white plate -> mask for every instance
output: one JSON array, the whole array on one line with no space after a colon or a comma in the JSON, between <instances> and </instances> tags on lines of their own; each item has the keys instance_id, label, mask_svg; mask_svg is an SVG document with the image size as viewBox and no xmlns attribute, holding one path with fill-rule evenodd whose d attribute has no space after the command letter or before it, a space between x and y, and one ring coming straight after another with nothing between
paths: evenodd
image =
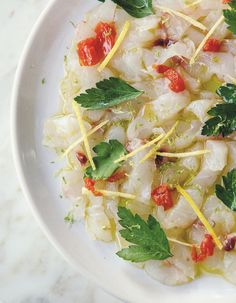
<instances>
[{"instance_id":1,"label":"white plate","mask_svg":"<svg viewBox=\"0 0 236 303\"><path fill-rule=\"evenodd\" d=\"M164 303L175 302L187 303L202 300L210 302L236 302L235 286L234 286L219 278L213 277L204 277L184 286L176 287L166 287L148 277L145 272L116 257L114 246L92 241L86 233L83 225L70 228L64 224L63 218L69 206L68 202L59 198L60 188L57 180L53 176L57 166L49 163L54 159L54 155L41 145L44 120L58 110L58 90L59 82L63 75L63 59L72 40L74 30L70 21L77 23L87 10L99 2L92 0L58 0L51 2L37 23L28 41L17 73L14 91L14 99L12 113L12 119L13 151L21 184L35 215L46 234L64 256L85 275L93 279L104 289L125 301L139 303L147 303L160 302ZM42 85L42 78L46 78L46 83Z\"/></svg>"}]
</instances>

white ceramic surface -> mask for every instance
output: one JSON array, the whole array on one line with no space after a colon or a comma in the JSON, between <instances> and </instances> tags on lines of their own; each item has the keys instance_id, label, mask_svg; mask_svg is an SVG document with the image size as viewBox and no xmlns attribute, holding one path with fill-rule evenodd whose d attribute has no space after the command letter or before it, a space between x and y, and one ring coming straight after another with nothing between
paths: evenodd
<instances>
[{"instance_id":1,"label":"white ceramic surface","mask_svg":"<svg viewBox=\"0 0 236 303\"><path fill-rule=\"evenodd\" d=\"M84 274L93 279L102 287L113 294L129 302L142 303L160 302L164 303L175 302L199 302L199 300L207 300L211 302L221 302L225 300L232 303L236 301L236 287L216 277L204 277L188 285L170 288L152 280L141 270L115 257L115 246L92 241L85 232L83 224L74 226L70 229L63 222L63 218L69 203L59 198L60 192L60 187L57 181L53 178L53 174L57 168L55 164L49 164L54 159L54 155L44 148L41 143L42 137L43 121L57 110L58 90L58 84L63 75L63 58L66 53L73 35L73 28L69 21L80 20L87 10L98 2L94 0L67 0L65 5L65 0L58 0L51 3L38 22L26 46L22 60L18 69L14 92L13 123L12 122L14 154L22 187L41 226L51 240L69 261ZM47 79L45 85L41 83L43 78Z\"/></svg>"},{"instance_id":2,"label":"white ceramic surface","mask_svg":"<svg viewBox=\"0 0 236 303\"><path fill-rule=\"evenodd\" d=\"M10 102L14 75L17 67L22 49L35 21L41 12L49 2L49 0L0 0L0 102L1 106L0 117L1 124L0 131L0 243L0 303L117 303L121 301L105 293L93 283L84 277L74 268L67 263L46 238L36 222L21 190L14 166L11 152L9 119L10 113Z\"/></svg>"}]
</instances>

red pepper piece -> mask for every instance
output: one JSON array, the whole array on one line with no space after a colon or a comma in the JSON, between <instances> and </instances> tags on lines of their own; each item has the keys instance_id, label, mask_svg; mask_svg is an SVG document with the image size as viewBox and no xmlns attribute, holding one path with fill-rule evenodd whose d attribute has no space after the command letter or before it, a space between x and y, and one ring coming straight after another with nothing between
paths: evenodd
<instances>
[{"instance_id":1,"label":"red pepper piece","mask_svg":"<svg viewBox=\"0 0 236 303\"><path fill-rule=\"evenodd\" d=\"M108 182L113 183L118 181L126 177L126 173L123 171L115 173L107 179Z\"/></svg>"},{"instance_id":2,"label":"red pepper piece","mask_svg":"<svg viewBox=\"0 0 236 303\"><path fill-rule=\"evenodd\" d=\"M192 251L192 260L197 263L198 262L204 261L208 256L213 256L214 252L215 244L211 235L207 234L206 234L202 242L201 241L200 249L200 253L198 254L195 246L193 246Z\"/></svg>"},{"instance_id":3,"label":"red pepper piece","mask_svg":"<svg viewBox=\"0 0 236 303\"><path fill-rule=\"evenodd\" d=\"M78 43L77 47L77 51L79 58L81 67L82 66L92 66L97 64L101 61L103 57L103 53L100 42L97 38L89 38L87 39L82 41Z\"/></svg>"},{"instance_id":4,"label":"red pepper piece","mask_svg":"<svg viewBox=\"0 0 236 303\"><path fill-rule=\"evenodd\" d=\"M76 152L76 157L82 166L86 165L86 164L88 160L85 154L81 152Z\"/></svg>"},{"instance_id":5,"label":"red pepper piece","mask_svg":"<svg viewBox=\"0 0 236 303\"><path fill-rule=\"evenodd\" d=\"M221 47L222 43L220 40L212 38L211 38L207 40L203 48L203 51L206 52L219 52Z\"/></svg>"},{"instance_id":6,"label":"red pepper piece","mask_svg":"<svg viewBox=\"0 0 236 303\"><path fill-rule=\"evenodd\" d=\"M164 73L171 68L165 65L155 65L154 67L158 73Z\"/></svg>"},{"instance_id":7,"label":"red pepper piece","mask_svg":"<svg viewBox=\"0 0 236 303\"><path fill-rule=\"evenodd\" d=\"M181 92L185 90L185 84L183 79L179 73L174 69L164 65L158 65L154 66L157 72L160 73L164 74L164 76L170 80L170 84L169 86L171 90L177 93Z\"/></svg>"},{"instance_id":8,"label":"red pepper piece","mask_svg":"<svg viewBox=\"0 0 236 303\"><path fill-rule=\"evenodd\" d=\"M173 201L171 193L171 191L168 186L168 185L163 184L153 190L152 195L151 193L152 198L157 205L159 206L163 206L165 211L169 209L173 206Z\"/></svg>"},{"instance_id":9,"label":"red pepper piece","mask_svg":"<svg viewBox=\"0 0 236 303\"><path fill-rule=\"evenodd\" d=\"M97 24L95 30L96 36L80 41L77 46L77 51L79 58L81 66L92 66L97 64L105 58L115 44L116 35L116 31L114 23L109 24L101 22Z\"/></svg>"},{"instance_id":10,"label":"red pepper piece","mask_svg":"<svg viewBox=\"0 0 236 303\"><path fill-rule=\"evenodd\" d=\"M109 51L110 52L114 45L116 40L116 29L114 23L109 24L107 23L99 22L101 23L98 23L95 29L96 35L97 33L97 38L100 42L103 50L103 55L104 57L108 55Z\"/></svg>"},{"instance_id":11,"label":"red pepper piece","mask_svg":"<svg viewBox=\"0 0 236 303\"><path fill-rule=\"evenodd\" d=\"M88 178L85 178L84 180L85 184L85 188L86 188L92 192L95 196L102 196L102 194L96 191L95 188L96 181L92 179Z\"/></svg>"}]
</instances>

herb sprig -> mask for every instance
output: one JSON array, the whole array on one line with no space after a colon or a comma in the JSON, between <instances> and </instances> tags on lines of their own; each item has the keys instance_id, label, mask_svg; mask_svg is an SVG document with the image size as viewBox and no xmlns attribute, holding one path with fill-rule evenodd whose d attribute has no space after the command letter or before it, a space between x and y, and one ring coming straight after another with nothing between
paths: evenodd
<instances>
[{"instance_id":1,"label":"herb sprig","mask_svg":"<svg viewBox=\"0 0 236 303\"><path fill-rule=\"evenodd\" d=\"M126 154L127 154L127 152L124 146L117 140L111 140L107 143L108 142L102 142L97 145L93 148L93 150L97 155L97 156L93 158L94 163L96 168L94 171L91 166L86 169L85 173L85 177L95 180L107 179L108 178L122 165L122 162L117 163L113 163L118 159Z\"/></svg>"},{"instance_id":2,"label":"herb sprig","mask_svg":"<svg viewBox=\"0 0 236 303\"><path fill-rule=\"evenodd\" d=\"M121 7L130 15L136 18L142 18L153 14L154 13L152 5L152 0L112 0L113 2L117 4ZM105 0L99 0L97 1L104 2L105 2Z\"/></svg>"},{"instance_id":3,"label":"herb sprig","mask_svg":"<svg viewBox=\"0 0 236 303\"><path fill-rule=\"evenodd\" d=\"M121 236L129 242L135 244L123 249L117 253L118 256L126 260L133 262L143 262L149 260L164 260L172 256L170 249L168 240L165 234L158 221L150 214L146 223L139 215L133 215L131 211L124 207L119 207L118 211L118 215L120 219L119 223L124 229L120 231Z\"/></svg>"},{"instance_id":4,"label":"herb sprig","mask_svg":"<svg viewBox=\"0 0 236 303\"><path fill-rule=\"evenodd\" d=\"M215 192L217 197L230 209L234 211L236 211L236 169L232 169L227 175L222 177L224 186L217 184L216 187Z\"/></svg>"},{"instance_id":5,"label":"herb sprig","mask_svg":"<svg viewBox=\"0 0 236 303\"><path fill-rule=\"evenodd\" d=\"M142 95L144 91L139 91L124 81L118 78L111 77L111 78L101 81L96 84L96 88L92 88L85 91L87 92L81 94L75 98L75 101L81 105L81 106L90 110L96 110L108 108L112 107L121 103L127 101L134 99Z\"/></svg>"},{"instance_id":6,"label":"herb sprig","mask_svg":"<svg viewBox=\"0 0 236 303\"><path fill-rule=\"evenodd\" d=\"M202 135L212 136L216 136L220 135L225 136L229 135L236 130L236 85L228 83L224 86L222 86L217 90L217 94L223 99L225 103L217 105L210 110L208 114L213 117L206 122L202 130Z\"/></svg>"},{"instance_id":7,"label":"herb sprig","mask_svg":"<svg viewBox=\"0 0 236 303\"><path fill-rule=\"evenodd\" d=\"M236 34L236 0L232 0L228 2L228 4L231 8L232 9L223 10L223 14L225 18L225 21L228 25L228 29L234 34Z\"/></svg>"}]
</instances>

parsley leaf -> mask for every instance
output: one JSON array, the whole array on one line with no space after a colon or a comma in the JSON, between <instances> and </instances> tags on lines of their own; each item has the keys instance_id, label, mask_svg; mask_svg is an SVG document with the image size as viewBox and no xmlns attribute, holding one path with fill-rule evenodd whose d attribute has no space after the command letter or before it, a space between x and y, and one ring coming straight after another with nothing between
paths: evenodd
<instances>
[{"instance_id":1,"label":"parsley leaf","mask_svg":"<svg viewBox=\"0 0 236 303\"><path fill-rule=\"evenodd\" d=\"M217 93L219 96L223 98L224 102L229 103L235 103L236 105L236 86L235 84L227 83L227 84L218 88Z\"/></svg>"},{"instance_id":2,"label":"parsley leaf","mask_svg":"<svg viewBox=\"0 0 236 303\"><path fill-rule=\"evenodd\" d=\"M113 2L117 4L121 7L130 15L136 18L142 18L150 15L154 13L153 10L152 4L152 0L112 0ZM99 0L97 1L104 2L105 2L105 0Z\"/></svg>"},{"instance_id":3,"label":"parsley leaf","mask_svg":"<svg viewBox=\"0 0 236 303\"><path fill-rule=\"evenodd\" d=\"M213 117L206 122L202 130L202 135L212 136L216 136L221 135L226 136L230 134L236 130L236 85L228 83L224 86L222 86L217 90L217 94L223 99L225 103L217 105L210 110L208 114Z\"/></svg>"},{"instance_id":4,"label":"parsley leaf","mask_svg":"<svg viewBox=\"0 0 236 303\"><path fill-rule=\"evenodd\" d=\"M233 34L236 34L236 0L232 0L228 3L231 8L232 9L223 10L223 14L225 18L225 22L229 25L228 28Z\"/></svg>"},{"instance_id":5,"label":"parsley leaf","mask_svg":"<svg viewBox=\"0 0 236 303\"><path fill-rule=\"evenodd\" d=\"M236 169L232 169L227 175L222 177L223 181L224 187L218 184L216 186L215 193L216 191L216 196L229 208L234 211L236 211Z\"/></svg>"},{"instance_id":6,"label":"parsley leaf","mask_svg":"<svg viewBox=\"0 0 236 303\"><path fill-rule=\"evenodd\" d=\"M75 100L78 103L83 107L92 110L97 110L111 107L132 99L134 99L143 94L143 91L140 91L134 88L124 81L118 78L111 77L111 78L101 81L96 84L96 88L93 88L86 90L86 93L83 93L76 97Z\"/></svg>"},{"instance_id":7,"label":"parsley leaf","mask_svg":"<svg viewBox=\"0 0 236 303\"><path fill-rule=\"evenodd\" d=\"M170 250L169 243L165 234L158 221L151 215L150 215L146 223L139 215L133 215L131 211L124 207L119 207L118 211L118 215L120 219L119 222L124 229L120 231L121 236L129 242L135 244L123 249L117 253L118 256L126 260L133 262L143 262L149 260L164 260L172 256Z\"/></svg>"},{"instance_id":8,"label":"parsley leaf","mask_svg":"<svg viewBox=\"0 0 236 303\"><path fill-rule=\"evenodd\" d=\"M91 166L86 169L85 173L85 177L87 177L94 180L106 179L110 177L122 164L122 162L116 163L113 162L128 153L127 152L123 145L117 140L110 140L109 143L105 142L102 142L97 145L93 148L93 150L97 155L97 156L93 158L94 163L96 168L94 171Z\"/></svg>"}]
</instances>

